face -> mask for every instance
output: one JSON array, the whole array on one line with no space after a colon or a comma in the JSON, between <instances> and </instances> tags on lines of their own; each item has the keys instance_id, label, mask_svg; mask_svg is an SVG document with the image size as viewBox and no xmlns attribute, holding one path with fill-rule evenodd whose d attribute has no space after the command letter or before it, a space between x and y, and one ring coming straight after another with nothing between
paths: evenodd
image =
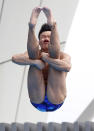
<instances>
[{"instance_id":1,"label":"face","mask_svg":"<svg viewBox=\"0 0 94 131\"><path fill-rule=\"evenodd\" d=\"M44 31L46 32L42 32L40 35L40 38L39 43L41 47L42 50L47 51L48 51L48 45L50 42L51 31Z\"/></svg>"}]
</instances>

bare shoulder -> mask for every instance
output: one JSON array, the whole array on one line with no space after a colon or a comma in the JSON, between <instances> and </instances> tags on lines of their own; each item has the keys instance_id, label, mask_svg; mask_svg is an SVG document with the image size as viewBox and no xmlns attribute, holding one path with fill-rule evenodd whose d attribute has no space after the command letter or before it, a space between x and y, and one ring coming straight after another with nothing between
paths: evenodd
<instances>
[{"instance_id":1,"label":"bare shoulder","mask_svg":"<svg viewBox=\"0 0 94 131\"><path fill-rule=\"evenodd\" d=\"M60 59L62 59L66 58L71 59L71 56L68 54L64 52L60 52Z\"/></svg>"}]
</instances>

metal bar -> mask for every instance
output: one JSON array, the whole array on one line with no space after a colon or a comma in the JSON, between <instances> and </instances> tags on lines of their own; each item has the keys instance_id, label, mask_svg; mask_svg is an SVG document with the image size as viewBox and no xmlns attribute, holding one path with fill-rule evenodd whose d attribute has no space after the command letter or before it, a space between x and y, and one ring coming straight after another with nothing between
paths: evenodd
<instances>
[{"instance_id":1,"label":"metal bar","mask_svg":"<svg viewBox=\"0 0 94 131\"><path fill-rule=\"evenodd\" d=\"M41 7L42 6L43 0L40 0L39 6Z\"/></svg>"},{"instance_id":2,"label":"metal bar","mask_svg":"<svg viewBox=\"0 0 94 131\"><path fill-rule=\"evenodd\" d=\"M0 24L1 22L3 11L5 0L3 0L2 3L1 9L0 12Z\"/></svg>"},{"instance_id":3,"label":"metal bar","mask_svg":"<svg viewBox=\"0 0 94 131\"><path fill-rule=\"evenodd\" d=\"M38 123L32 123L26 122L28 123L10 123L12 124L4 123L0 123L0 131L94 131L94 122L82 122L84 123L79 122L73 123L66 122L66 123L64 122L60 124L61 123L57 123L53 122L52 124L50 123L42 123L44 122Z\"/></svg>"},{"instance_id":4,"label":"metal bar","mask_svg":"<svg viewBox=\"0 0 94 131\"><path fill-rule=\"evenodd\" d=\"M13 59L10 59L0 62L0 65L4 64L11 61Z\"/></svg>"}]
</instances>

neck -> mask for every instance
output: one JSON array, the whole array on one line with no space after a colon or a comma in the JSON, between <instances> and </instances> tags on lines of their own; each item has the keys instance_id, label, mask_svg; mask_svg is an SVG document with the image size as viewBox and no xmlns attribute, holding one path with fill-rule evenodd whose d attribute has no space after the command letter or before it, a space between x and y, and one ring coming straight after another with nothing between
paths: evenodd
<instances>
[{"instance_id":1,"label":"neck","mask_svg":"<svg viewBox=\"0 0 94 131\"><path fill-rule=\"evenodd\" d=\"M41 53L42 52L48 53L48 49L41 49Z\"/></svg>"}]
</instances>

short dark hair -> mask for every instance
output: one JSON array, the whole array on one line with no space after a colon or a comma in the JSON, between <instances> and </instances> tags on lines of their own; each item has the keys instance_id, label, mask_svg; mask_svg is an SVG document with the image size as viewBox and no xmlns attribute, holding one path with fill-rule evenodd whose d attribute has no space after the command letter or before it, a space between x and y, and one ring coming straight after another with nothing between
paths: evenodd
<instances>
[{"instance_id":1,"label":"short dark hair","mask_svg":"<svg viewBox=\"0 0 94 131\"><path fill-rule=\"evenodd\" d=\"M40 34L43 32L47 31L51 31L51 25L50 25L46 23L42 25L38 35L39 40L40 38Z\"/></svg>"}]
</instances>

